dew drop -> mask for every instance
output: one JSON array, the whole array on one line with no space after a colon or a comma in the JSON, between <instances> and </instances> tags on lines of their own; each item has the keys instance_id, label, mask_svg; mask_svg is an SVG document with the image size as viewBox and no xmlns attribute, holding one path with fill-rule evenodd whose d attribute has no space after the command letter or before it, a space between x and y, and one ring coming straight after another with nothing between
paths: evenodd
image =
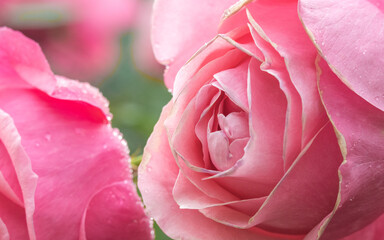
<instances>
[{"instance_id":1,"label":"dew drop","mask_svg":"<svg viewBox=\"0 0 384 240\"><path fill-rule=\"evenodd\" d=\"M119 131L116 129L114 129L112 135L113 133L113 136L117 137L119 135Z\"/></svg>"},{"instance_id":2,"label":"dew drop","mask_svg":"<svg viewBox=\"0 0 384 240\"><path fill-rule=\"evenodd\" d=\"M103 147L103 149L107 149L108 145L107 147L107 144L104 144Z\"/></svg>"},{"instance_id":3,"label":"dew drop","mask_svg":"<svg viewBox=\"0 0 384 240\"><path fill-rule=\"evenodd\" d=\"M45 137L45 138L49 143L51 140L51 135L50 134L46 134Z\"/></svg>"},{"instance_id":4,"label":"dew drop","mask_svg":"<svg viewBox=\"0 0 384 240\"><path fill-rule=\"evenodd\" d=\"M41 145L39 143L35 143L35 146L38 147Z\"/></svg>"}]
</instances>

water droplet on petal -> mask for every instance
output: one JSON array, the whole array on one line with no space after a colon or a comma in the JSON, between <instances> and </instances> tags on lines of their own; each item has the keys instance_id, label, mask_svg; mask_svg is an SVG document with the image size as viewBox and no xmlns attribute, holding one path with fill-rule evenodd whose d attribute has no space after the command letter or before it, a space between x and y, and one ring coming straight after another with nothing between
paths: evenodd
<instances>
[{"instance_id":1,"label":"water droplet on petal","mask_svg":"<svg viewBox=\"0 0 384 240\"><path fill-rule=\"evenodd\" d=\"M46 133L45 138L48 142L51 141L51 135L49 134L47 134Z\"/></svg>"}]
</instances>

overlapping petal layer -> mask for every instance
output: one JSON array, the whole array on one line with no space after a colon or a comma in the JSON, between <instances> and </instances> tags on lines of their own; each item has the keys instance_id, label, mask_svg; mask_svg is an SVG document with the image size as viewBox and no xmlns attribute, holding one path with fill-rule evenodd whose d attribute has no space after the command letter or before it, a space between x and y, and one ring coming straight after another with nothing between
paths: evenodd
<instances>
[{"instance_id":1,"label":"overlapping petal layer","mask_svg":"<svg viewBox=\"0 0 384 240\"><path fill-rule=\"evenodd\" d=\"M126 239L136 234L135 239L151 239L151 228L149 218L145 216L142 205L136 204L139 200L131 179L128 151L126 144L118 130L111 127L107 100L97 90L85 83L79 83L60 77L54 77L38 45L18 33L6 28L0 28L1 47L0 52L0 73L2 84L0 91L0 154L1 158L0 171L0 188L2 205L0 214L1 222L1 232L6 239L76 239L81 232L84 239L94 239L95 234L102 240L114 235L118 239ZM117 230L108 226L107 217L116 225L123 226ZM97 205L100 211L92 207ZM85 221L81 228L84 215ZM118 197L112 198L113 193Z\"/></svg>"}]
</instances>

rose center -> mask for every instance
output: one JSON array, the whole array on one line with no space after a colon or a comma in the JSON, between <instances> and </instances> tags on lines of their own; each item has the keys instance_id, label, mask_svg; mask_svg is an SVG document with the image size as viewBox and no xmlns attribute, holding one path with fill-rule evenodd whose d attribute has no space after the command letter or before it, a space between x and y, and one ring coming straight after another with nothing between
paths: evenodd
<instances>
[{"instance_id":1,"label":"rose center","mask_svg":"<svg viewBox=\"0 0 384 240\"><path fill-rule=\"evenodd\" d=\"M222 103L223 107L218 109L218 112L212 116L211 127L207 137L209 152L212 164L219 170L222 171L226 170L233 166L244 154L244 150L249 140L248 113L242 111L236 106L228 106L233 109L229 109L230 113L226 114L228 107L224 105L233 105L233 103L227 104L229 100L227 97Z\"/></svg>"}]
</instances>

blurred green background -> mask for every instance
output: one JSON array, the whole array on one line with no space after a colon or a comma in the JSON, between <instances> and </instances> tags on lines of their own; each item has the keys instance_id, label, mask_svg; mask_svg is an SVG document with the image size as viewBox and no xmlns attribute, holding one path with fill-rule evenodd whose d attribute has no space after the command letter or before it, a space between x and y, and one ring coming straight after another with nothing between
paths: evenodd
<instances>
[{"instance_id":1,"label":"blurred green background","mask_svg":"<svg viewBox=\"0 0 384 240\"><path fill-rule=\"evenodd\" d=\"M133 33L129 33L122 36L121 41L122 49L119 64L112 75L96 86L100 88L105 97L110 101L110 109L113 115L112 125L120 130L128 143L133 161L132 161L134 170L140 160L143 149L150 134L160 115L162 107L170 100L171 96L165 87L161 79L156 79L138 71L135 67L133 62L132 53ZM172 239L165 235L156 224L154 224L156 240L161 240ZM137 177L135 170L134 172L135 179Z\"/></svg>"}]
</instances>

